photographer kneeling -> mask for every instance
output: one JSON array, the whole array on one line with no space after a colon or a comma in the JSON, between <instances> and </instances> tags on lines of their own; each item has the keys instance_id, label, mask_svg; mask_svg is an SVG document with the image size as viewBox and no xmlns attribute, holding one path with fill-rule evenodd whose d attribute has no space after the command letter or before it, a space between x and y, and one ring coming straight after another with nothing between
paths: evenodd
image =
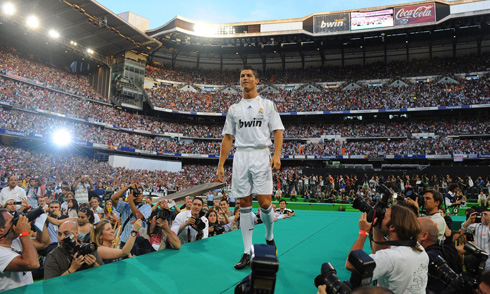
<instances>
[{"instance_id":1,"label":"photographer kneeling","mask_svg":"<svg viewBox=\"0 0 490 294\"><path fill-rule=\"evenodd\" d=\"M171 228L174 233L178 236L182 244L188 243L203 239L208 238L208 221L204 215L202 211L203 203L202 199L197 197L193 199L191 208L192 209L180 212L176 217L174 222Z\"/></svg>"},{"instance_id":2,"label":"photographer kneeling","mask_svg":"<svg viewBox=\"0 0 490 294\"><path fill-rule=\"evenodd\" d=\"M372 249L373 253L369 256L375 261L376 265L373 274L373 280L378 280L378 285L389 289L395 293L425 294L428 277L428 271L429 259L427 254L421 245L417 242L417 238L421 231L421 227L415 214L408 208L398 205L393 205L382 214L377 214L378 218L374 219L374 229L372 230L372 223L368 222L366 213L362 214L358 224L360 229L358 237L350 251L362 250L366 239L370 232L373 236L372 241ZM347 259L346 264L346 269L352 270L353 266ZM389 242L384 242L386 238Z\"/></svg>"},{"instance_id":3,"label":"photographer kneeling","mask_svg":"<svg viewBox=\"0 0 490 294\"><path fill-rule=\"evenodd\" d=\"M167 203L162 201L159 205L160 205L162 209L157 209L153 211L148 220L147 228L141 228L139 231L141 237L149 241L152 247L157 251L169 248L178 250L181 246L181 241L174 232L170 229L168 219L171 218L171 213Z\"/></svg>"},{"instance_id":4,"label":"photographer kneeling","mask_svg":"<svg viewBox=\"0 0 490 294\"><path fill-rule=\"evenodd\" d=\"M77 271L99 266L104 264L100 256L97 251L97 246L93 243L80 243L78 240L78 224L72 221L66 221L58 228L58 240L59 246L50 252L46 257L44 273L44 278L48 279L73 273Z\"/></svg>"}]
</instances>

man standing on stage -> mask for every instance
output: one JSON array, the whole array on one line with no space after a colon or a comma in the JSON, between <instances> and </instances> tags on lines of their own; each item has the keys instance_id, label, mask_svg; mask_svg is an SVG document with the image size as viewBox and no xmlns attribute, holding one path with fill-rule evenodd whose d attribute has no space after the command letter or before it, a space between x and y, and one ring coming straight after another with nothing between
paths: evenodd
<instances>
[{"instance_id":1,"label":"man standing on stage","mask_svg":"<svg viewBox=\"0 0 490 294\"><path fill-rule=\"evenodd\" d=\"M251 66L244 66L240 74L240 83L243 89L243 99L229 108L223 132L224 137L221 144L220 160L218 166L217 179L224 183L224 164L231 149L234 137L236 149L234 156L232 184L232 197L240 199L240 224L244 246L244 253L241 259L234 267L239 270L243 269L250 263L250 254L254 225L252 214L252 194L256 194L260 207L262 220L266 228L266 243L275 246L273 232L274 212L271 205L273 186L272 169L279 170L281 165L280 159L283 140L283 125L276 107L273 102L258 95L256 87L259 81L256 73ZM272 144L270 137L271 130L274 134L274 154L271 160L269 148Z\"/></svg>"}]
</instances>

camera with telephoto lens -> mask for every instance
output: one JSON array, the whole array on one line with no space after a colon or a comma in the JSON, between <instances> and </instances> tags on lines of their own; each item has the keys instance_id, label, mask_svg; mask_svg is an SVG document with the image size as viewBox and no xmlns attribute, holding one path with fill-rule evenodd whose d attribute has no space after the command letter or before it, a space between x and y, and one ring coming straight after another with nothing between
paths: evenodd
<instances>
[{"instance_id":1,"label":"camera with telephoto lens","mask_svg":"<svg viewBox=\"0 0 490 294\"><path fill-rule=\"evenodd\" d=\"M488 256L486 252L471 243L467 242L464 247L464 250L469 254L465 256L464 263L466 271L460 274L455 273L447 264L447 262L442 257L437 256L436 260L431 260L429 264L429 276L438 278L447 285L443 293L454 294L458 293L459 294L474 293L473 290L478 289ZM434 292L429 291L428 294L432 294Z\"/></svg>"},{"instance_id":2,"label":"camera with telephoto lens","mask_svg":"<svg viewBox=\"0 0 490 294\"><path fill-rule=\"evenodd\" d=\"M354 268L349 281L342 282L337 276L337 273L334 267L329 263L324 263L321 268L321 274L316 277L314 281L316 287L322 285L326 285L326 292L330 294L345 293L352 293L353 290L361 286L368 285L371 283L374 269L375 269L376 265L373 259L368 254L361 250L356 250L349 253L348 260Z\"/></svg>"},{"instance_id":3,"label":"camera with telephoto lens","mask_svg":"<svg viewBox=\"0 0 490 294\"><path fill-rule=\"evenodd\" d=\"M92 242L93 243L84 243L77 245L77 241L73 233L72 233L63 239L63 248L68 251L72 251L72 249L74 253L78 253L78 256L83 255L94 254L97 250L97 244Z\"/></svg>"},{"instance_id":4,"label":"camera with telephoto lens","mask_svg":"<svg viewBox=\"0 0 490 294\"><path fill-rule=\"evenodd\" d=\"M360 197L355 199L353 204L353 208L360 210L362 212L367 212L367 221L372 223L376 217L377 221L374 225L381 225L383 219L387 208L388 208L389 202L393 197L392 191L383 184L377 186L377 191L383 195L378 201L374 207L373 207Z\"/></svg>"},{"instance_id":5,"label":"camera with telephoto lens","mask_svg":"<svg viewBox=\"0 0 490 294\"><path fill-rule=\"evenodd\" d=\"M20 213L19 216L16 217L12 220L13 225L16 225L19 219L20 214L21 215L27 216L28 222L31 222L37 218L44 213L44 211L42 207L37 207L37 208L30 211L26 213Z\"/></svg>"},{"instance_id":6,"label":"camera with telephoto lens","mask_svg":"<svg viewBox=\"0 0 490 294\"><path fill-rule=\"evenodd\" d=\"M251 260L250 262L251 266L251 275L244 278L235 288L234 294L249 294L256 293L271 294L275 292L276 274L279 268L279 262L277 258L275 246L260 244L252 245Z\"/></svg>"},{"instance_id":7,"label":"camera with telephoto lens","mask_svg":"<svg viewBox=\"0 0 490 294\"><path fill-rule=\"evenodd\" d=\"M157 219L167 220L168 221L171 217L171 211L167 209L161 208L160 210L159 208L157 215Z\"/></svg>"}]
</instances>

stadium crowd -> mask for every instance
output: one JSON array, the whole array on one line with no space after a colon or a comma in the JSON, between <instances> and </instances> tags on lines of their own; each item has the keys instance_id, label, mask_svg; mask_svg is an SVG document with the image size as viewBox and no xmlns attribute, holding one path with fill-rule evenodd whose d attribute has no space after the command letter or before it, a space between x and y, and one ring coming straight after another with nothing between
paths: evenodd
<instances>
[{"instance_id":1,"label":"stadium crowd","mask_svg":"<svg viewBox=\"0 0 490 294\"><path fill-rule=\"evenodd\" d=\"M94 100L105 101L109 101L92 89L86 76L72 74L67 70L60 69L53 65L47 64L38 60L32 56L18 51L12 48L5 48L0 47L0 73L6 74L6 73L17 76L36 83L37 84L52 89L65 92L72 95L77 95Z\"/></svg>"},{"instance_id":2,"label":"stadium crowd","mask_svg":"<svg viewBox=\"0 0 490 294\"><path fill-rule=\"evenodd\" d=\"M434 58L431 60L412 60L409 62L400 62L394 61L387 64L383 63L375 63L365 66L352 65L343 67L337 66L327 66L323 68L291 69L284 71L280 69L269 69L265 72L258 71L260 78L264 83L277 84L311 83L326 82L351 81L381 79L398 79L409 76L425 76L434 75L438 76L445 75L451 76L455 73L465 73L483 71L487 71L487 66L490 56L483 53L481 57L474 55L457 58ZM193 69L188 68L168 69L165 65L159 64L155 64L146 66L146 76L163 80L194 84L230 85L234 85L238 84L239 70L224 70L221 72L217 70Z\"/></svg>"},{"instance_id":3,"label":"stadium crowd","mask_svg":"<svg viewBox=\"0 0 490 294\"><path fill-rule=\"evenodd\" d=\"M321 89L317 91L299 90L283 90L275 92L261 91L261 95L276 102L279 112L331 111L377 109L394 109L445 106L457 106L489 103L489 93L487 76L477 80L460 80L458 85L452 85L441 83L421 83L413 84L408 87L396 87L386 86L364 87L348 90L342 88L328 89ZM177 87L163 85L156 88L147 89L147 94L154 106L168 109L189 111L212 112L225 113L228 107L240 99L240 94L229 94L222 91L210 91L194 92L187 90L181 90Z\"/></svg>"}]
</instances>

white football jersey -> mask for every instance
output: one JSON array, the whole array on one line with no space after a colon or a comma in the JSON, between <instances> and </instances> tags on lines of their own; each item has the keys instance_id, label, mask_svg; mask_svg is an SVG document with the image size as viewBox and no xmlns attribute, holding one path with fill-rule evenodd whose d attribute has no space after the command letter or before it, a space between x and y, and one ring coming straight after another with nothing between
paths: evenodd
<instances>
[{"instance_id":1,"label":"white football jersey","mask_svg":"<svg viewBox=\"0 0 490 294\"><path fill-rule=\"evenodd\" d=\"M274 103L270 100L257 96L256 98L250 99L243 99L239 102L231 106L228 111L223 131L223 135L230 134L235 137L235 147L246 147L263 148L273 145L270 137L270 133L275 130L284 130L280 116Z\"/></svg>"}]
</instances>

